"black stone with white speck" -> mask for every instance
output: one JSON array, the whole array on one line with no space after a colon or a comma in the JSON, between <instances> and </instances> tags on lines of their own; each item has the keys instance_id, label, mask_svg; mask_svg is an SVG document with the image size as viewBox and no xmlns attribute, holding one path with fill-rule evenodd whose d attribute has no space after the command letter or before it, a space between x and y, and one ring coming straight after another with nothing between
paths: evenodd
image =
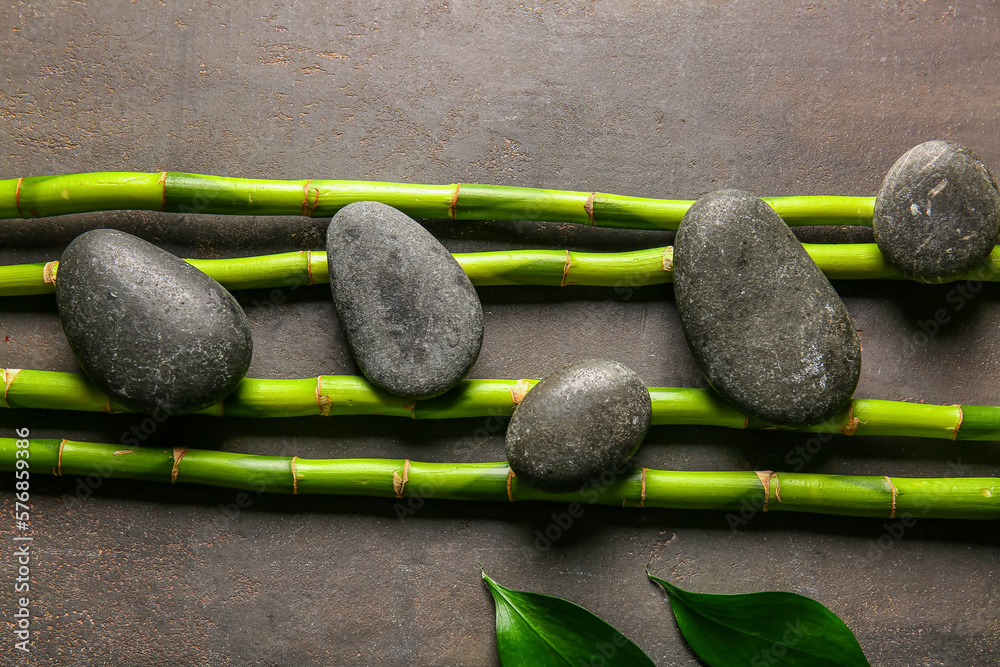
<instances>
[{"instance_id":1,"label":"black stone with white speck","mask_svg":"<svg viewBox=\"0 0 1000 667\"><path fill-rule=\"evenodd\" d=\"M1000 233L1000 192L985 164L970 150L954 142L935 140L918 145L903 155L888 172L877 195L873 221L873 232L881 252L896 269L911 279L928 283L940 283L956 279L980 267L991 271L985 263Z\"/></svg>"},{"instance_id":2,"label":"black stone with white speck","mask_svg":"<svg viewBox=\"0 0 1000 667\"><path fill-rule=\"evenodd\" d=\"M600 360L587 360L571 364L548 375L524 395L509 424L506 436L507 459L518 480L534 488L553 493L576 491L595 482L606 484L627 473L627 461L642 442L651 421L651 400L646 386L633 371L619 363Z\"/></svg>"},{"instance_id":3,"label":"black stone with white speck","mask_svg":"<svg viewBox=\"0 0 1000 667\"><path fill-rule=\"evenodd\" d=\"M242 308L225 288L201 271L173 255L135 236L109 229L97 229L77 237L64 251L58 267L56 285L57 305L66 336L79 363L91 380L114 400L131 409L161 416L197 411L220 400L233 391L248 371L253 347L249 326Z\"/></svg>"},{"instance_id":4,"label":"black stone with white speck","mask_svg":"<svg viewBox=\"0 0 1000 667\"><path fill-rule=\"evenodd\" d=\"M679 225L674 251L674 290L677 310L687 342L703 374L715 390L744 413L773 424L790 426L814 424L828 419L849 400L857 385L861 365L860 344L849 313L832 286L779 216L765 202L751 194L737 190L723 190L706 195L692 206Z\"/></svg>"},{"instance_id":5,"label":"black stone with white speck","mask_svg":"<svg viewBox=\"0 0 1000 667\"><path fill-rule=\"evenodd\" d=\"M483 316L478 294L461 267L438 240L414 220L394 208L375 202L357 202L344 207L334 216L328 228L327 251L332 294L345 338L361 371L373 384L395 395L416 399L434 397L453 387L464 377L478 357L483 337Z\"/></svg>"}]
</instances>

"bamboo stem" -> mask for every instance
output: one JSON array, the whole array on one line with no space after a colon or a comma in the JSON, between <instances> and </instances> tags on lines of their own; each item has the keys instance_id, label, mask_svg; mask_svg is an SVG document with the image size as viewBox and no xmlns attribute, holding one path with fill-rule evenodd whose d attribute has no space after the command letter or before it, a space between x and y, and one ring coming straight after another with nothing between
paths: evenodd
<instances>
[{"instance_id":1,"label":"bamboo stem","mask_svg":"<svg viewBox=\"0 0 1000 667\"><path fill-rule=\"evenodd\" d=\"M912 478L810 474L763 471L682 471L633 469L612 481L571 493L551 494L530 488L511 475L507 463L430 463L396 459L313 459L256 455L183 448L125 447L121 445L54 439L31 439L28 449L31 473L109 477L173 483L194 483L272 493L324 494L397 498L428 497L452 500L506 502L529 501L576 502L617 506L712 510L745 510L747 506L764 511L786 511L887 518L904 517L968 519L1000 519L1000 497L994 493L999 478ZM0 470L15 470L17 458L16 438L0 438Z\"/></svg>"},{"instance_id":2,"label":"bamboo stem","mask_svg":"<svg viewBox=\"0 0 1000 667\"><path fill-rule=\"evenodd\" d=\"M296 181L233 178L177 172L144 173L126 172L97 172L0 180L0 218L31 218L109 210L135 210L244 215L299 215L327 218L349 203L367 200L385 203L413 216L460 219L546 220L609 227L651 229L675 229L693 201L631 197L595 192L580 192L475 184L426 185L403 183L309 179ZM875 197L811 196L764 197L789 225L871 225Z\"/></svg>"},{"instance_id":3,"label":"bamboo stem","mask_svg":"<svg viewBox=\"0 0 1000 667\"><path fill-rule=\"evenodd\" d=\"M565 250L520 250L454 254L455 258L476 286L517 285L638 287L673 282L673 246L635 251L612 253L576 252ZM323 251L301 251L252 257L201 260L196 258L185 260L230 289L273 288L290 287L329 282L327 258ZM808 253L829 279L906 279L888 264L875 244L803 244ZM0 296L34 295L54 292L59 262L40 263L0 266ZM996 246L984 264L963 278L969 280L1000 281L1000 246Z\"/></svg>"},{"instance_id":4,"label":"bamboo stem","mask_svg":"<svg viewBox=\"0 0 1000 667\"><path fill-rule=\"evenodd\" d=\"M300 379L244 379L231 396L197 413L208 416L263 418L352 415L379 415L419 419L438 419L509 416L517 404L537 380L474 379L461 381L453 390L432 399L413 401L381 392L360 376L327 375ZM885 400L855 399L828 421L808 428L781 428L747 417L707 389L650 387L653 425L697 425L747 429L787 430L807 433L922 437L951 440L1000 440L1000 406L936 405ZM117 413L132 412L103 394L82 374L24 369L0 369L5 389L0 407L19 409L47 409Z\"/></svg>"}]
</instances>

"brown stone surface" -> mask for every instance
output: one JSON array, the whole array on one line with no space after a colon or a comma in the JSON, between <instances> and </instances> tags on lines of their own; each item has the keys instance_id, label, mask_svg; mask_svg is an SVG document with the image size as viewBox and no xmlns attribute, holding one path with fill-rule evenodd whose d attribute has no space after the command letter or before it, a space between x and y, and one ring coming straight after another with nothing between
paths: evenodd
<instances>
[{"instance_id":1,"label":"brown stone surface","mask_svg":"<svg viewBox=\"0 0 1000 667\"><path fill-rule=\"evenodd\" d=\"M767 194L873 194L889 166L908 148L931 138L953 139L975 150L996 171L1000 162L1000 8L997 4L713 2L389 3L315 3L13 3L0 8L0 178L99 170L186 171L250 177L484 182L690 199L725 186ZM661 591L645 580L644 567L698 591L795 590L824 602L853 628L873 665L992 665L1000 654L996 565L1000 543L995 524L921 519L894 540L885 521L768 513L732 529L725 513L591 508L549 550L532 546L560 506L429 502L401 522L391 500L240 495L223 489L108 480L91 490L78 478L33 477L33 653L19 664L497 665L492 601L480 578L480 564L502 585L564 596L607 618L662 665L698 665L680 637ZM627 364L651 385L704 386L681 334L670 288L622 289L482 288L486 337L473 377L538 377L579 358L603 357ZM1000 404L1000 289L991 284L965 299L950 285L836 283L862 335L863 367L857 396L941 403ZM146 442L298 456L387 456L429 460L500 460L504 433L492 422L415 423L379 418L231 420L185 417L165 421ZM122 212L0 223L0 262L53 260L77 233L103 225L130 231L185 256L211 257L321 247L327 221ZM268 290L238 293L256 338L251 377L299 377L356 370L334 325L329 289L320 285L271 299ZM803 471L901 476L996 475L1000 446L911 439L837 436L802 464ZM638 457L644 466L692 469L795 469L805 435L654 427ZM429 222L427 226L453 250L540 246L609 250L663 245L670 234L622 232L511 221L472 223ZM75 370L51 297L0 299L0 367ZM18 411L0 413L0 433L28 426L33 436L117 441L140 417ZM2 625L7 628L12 615L12 479L0 476ZM806 231L800 237L870 239L868 231ZM14 664L11 634L5 629L0 664Z\"/></svg>"}]
</instances>

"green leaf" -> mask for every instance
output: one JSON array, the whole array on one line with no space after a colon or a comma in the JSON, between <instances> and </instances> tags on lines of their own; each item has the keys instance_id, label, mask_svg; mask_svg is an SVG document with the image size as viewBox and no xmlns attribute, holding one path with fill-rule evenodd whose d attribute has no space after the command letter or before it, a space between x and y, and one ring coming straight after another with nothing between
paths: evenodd
<instances>
[{"instance_id":1,"label":"green leaf","mask_svg":"<svg viewBox=\"0 0 1000 667\"><path fill-rule=\"evenodd\" d=\"M799 666L816 667L871 667L858 642L846 624L819 602L795 593L775 591L733 595L694 593L683 590L647 572L648 576L665 589L682 635L697 655L710 667L729 667L733 665L747 665L751 667Z\"/></svg>"},{"instance_id":2,"label":"green leaf","mask_svg":"<svg viewBox=\"0 0 1000 667\"><path fill-rule=\"evenodd\" d=\"M498 650L503 667L566 667L591 667L591 665L641 667L654 665L642 650L614 628L584 608L560 598L534 593L510 590L496 583L483 572L483 576L495 601Z\"/></svg>"}]
</instances>

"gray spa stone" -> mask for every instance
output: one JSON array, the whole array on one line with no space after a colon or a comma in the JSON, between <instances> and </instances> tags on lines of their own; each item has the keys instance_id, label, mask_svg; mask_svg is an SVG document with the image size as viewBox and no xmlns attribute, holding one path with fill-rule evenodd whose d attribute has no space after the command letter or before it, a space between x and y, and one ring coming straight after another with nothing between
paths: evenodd
<instances>
[{"instance_id":1,"label":"gray spa stone","mask_svg":"<svg viewBox=\"0 0 1000 667\"><path fill-rule=\"evenodd\" d=\"M464 377L478 357L483 337L483 315L478 295L466 274L444 246L423 227L398 210L378 202L357 202L344 207L333 218L328 228L327 251L332 295L346 340L362 373L375 385L398 396L416 399L434 397L453 387Z\"/></svg>"},{"instance_id":2,"label":"gray spa stone","mask_svg":"<svg viewBox=\"0 0 1000 667\"><path fill-rule=\"evenodd\" d=\"M645 384L633 371L619 363L600 360L585 360L568 365L548 375L524 395L509 424L506 436L506 453L509 464L519 481L538 489L550 492L576 491L598 481L604 485L626 473L627 461L642 442L651 421L651 399Z\"/></svg>"},{"instance_id":3,"label":"gray spa stone","mask_svg":"<svg viewBox=\"0 0 1000 667\"><path fill-rule=\"evenodd\" d=\"M220 400L233 391L246 374L251 360L253 345L245 313L230 293L212 278L177 257L137 237L107 228L84 233L69 244L62 256L57 270L56 291L57 305L67 339L81 367L94 383L114 400L131 409L164 416L196 411Z\"/></svg>"},{"instance_id":4,"label":"gray spa stone","mask_svg":"<svg viewBox=\"0 0 1000 667\"><path fill-rule=\"evenodd\" d=\"M970 150L954 142L937 140L923 143L911 149L896 162L887 174L877 195L874 211L873 230L876 241L885 258L906 277L926 283L941 283L956 279L984 264L1000 233L1000 192L985 164Z\"/></svg>"},{"instance_id":5,"label":"gray spa stone","mask_svg":"<svg viewBox=\"0 0 1000 667\"><path fill-rule=\"evenodd\" d=\"M698 200L682 219L674 244L674 293L683 331L698 365L712 387L744 413L773 424L790 426L814 424L828 419L849 400L858 382L861 364L860 346L853 323L843 302L781 218L760 198L738 190L724 190L711 193Z\"/></svg>"}]
</instances>

